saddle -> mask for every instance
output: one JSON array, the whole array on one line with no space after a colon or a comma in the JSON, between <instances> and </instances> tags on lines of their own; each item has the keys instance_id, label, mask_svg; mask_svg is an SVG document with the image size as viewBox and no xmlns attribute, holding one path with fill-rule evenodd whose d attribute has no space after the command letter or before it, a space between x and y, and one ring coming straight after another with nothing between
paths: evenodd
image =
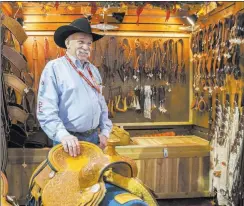
<instances>
[{"instance_id":1,"label":"saddle","mask_svg":"<svg viewBox=\"0 0 244 206\"><path fill-rule=\"evenodd\" d=\"M80 141L81 153L78 157L70 157L64 150L61 144L55 146L49 151L48 158L39 165L32 175L29 185L28 205L37 205L52 206L65 205L69 206L84 205L99 205L103 200L107 194L105 182L113 184L127 191L127 196L129 195L135 199L152 206L157 204L157 203L147 188L136 178L137 172L137 168L135 162L128 158L118 155L115 151L115 146L119 141L110 139L108 141L108 145L104 152L97 146L91 143ZM122 202L126 202L127 197L122 200ZM101 205L109 205L108 203L104 204Z\"/></svg>"},{"instance_id":2,"label":"saddle","mask_svg":"<svg viewBox=\"0 0 244 206\"><path fill-rule=\"evenodd\" d=\"M17 40L21 45L26 41L27 37L27 36L24 29L23 28L19 23L19 22L12 18L5 15L3 21L2 19L2 24L7 28L8 28L13 35L14 35Z\"/></svg>"},{"instance_id":3,"label":"saddle","mask_svg":"<svg viewBox=\"0 0 244 206\"><path fill-rule=\"evenodd\" d=\"M16 50L6 45L3 45L2 54L6 59L7 59L16 67L21 71L26 71L27 69L27 63L26 61L20 53L16 52Z\"/></svg>"},{"instance_id":4,"label":"saddle","mask_svg":"<svg viewBox=\"0 0 244 206\"><path fill-rule=\"evenodd\" d=\"M117 126L113 126L112 130L110 134L110 136L113 140L114 139L118 138L120 140L118 144L118 145L122 145L124 146L129 144L130 142L130 134L128 132L121 128Z\"/></svg>"},{"instance_id":5,"label":"saddle","mask_svg":"<svg viewBox=\"0 0 244 206\"><path fill-rule=\"evenodd\" d=\"M8 108L8 113L12 122L17 121L22 122L20 123L25 124L28 117L28 113L25 111L23 107L17 104L11 103L9 103Z\"/></svg>"},{"instance_id":6,"label":"saddle","mask_svg":"<svg viewBox=\"0 0 244 206\"><path fill-rule=\"evenodd\" d=\"M6 85L12 87L14 89L17 100L17 104L21 105L23 94L24 96L24 91L27 91L28 90L28 86L20 79L14 75L5 73L3 75L4 77L4 81Z\"/></svg>"},{"instance_id":7,"label":"saddle","mask_svg":"<svg viewBox=\"0 0 244 206\"><path fill-rule=\"evenodd\" d=\"M18 203L17 203L15 198L13 197L8 196L8 182L6 177L2 171L1 172L1 206L18 206Z\"/></svg>"}]
</instances>

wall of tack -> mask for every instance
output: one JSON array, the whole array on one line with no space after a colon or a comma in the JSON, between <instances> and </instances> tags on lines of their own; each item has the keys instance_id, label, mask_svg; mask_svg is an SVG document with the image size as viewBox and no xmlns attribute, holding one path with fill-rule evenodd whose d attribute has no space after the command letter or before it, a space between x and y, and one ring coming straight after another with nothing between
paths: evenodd
<instances>
[{"instance_id":1,"label":"wall of tack","mask_svg":"<svg viewBox=\"0 0 244 206\"><path fill-rule=\"evenodd\" d=\"M226 98L226 94L229 94L230 98L230 103L233 109L235 94L238 94L239 98L238 105L241 106L241 98L243 91L244 81L243 77L244 71L244 60L243 56L244 52L244 46L242 43L240 46L240 57L239 66L241 71L242 77L238 80L234 79L233 75L227 75L225 81L226 83L223 91L219 89L213 91L212 96L213 118L215 115L215 108L216 94L218 94L220 100L222 105L225 103ZM224 8L220 8L218 9L210 15L204 18L200 18L198 22L198 26L202 29L207 28L212 25L212 26L219 23L220 21L224 22L225 18L229 18L232 15L236 16L238 14L244 12L244 2L227 2ZM196 110L192 109L193 117L193 123L198 126L208 128L209 119L208 112L200 112ZM204 91L204 97L206 104L208 101L208 95L209 97L208 91ZM194 94L195 92L192 86L193 97L192 102L194 102ZM226 60L223 64L226 65ZM193 67L193 74L195 69Z\"/></svg>"},{"instance_id":2,"label":"wall of tack","mask_svg":"<svg viewBox=\"0 0 244 206\"><path fill-rule=\"evenodd\" d=\"M128 96L128 94L134 91L134 88L146 85L164 86L166 90L165 108L167 109L167 113L161 113L158 108L159 106L159 100L157 94L156 103L157 108L152 111L151 119L144 118L143 113L136 112L135 109L129 109L125 112L117 112L114 118L112 119L114 123L135 123L150 122L155 124L165 122L189 122L189 112L190 93L189 89L190 73L190 66L189 55L190 51L189 44L189 38L183 35L176 38L164 37L151 37L149 32L148 36L136 38L137 37L115 36L105 36L104 38L93 45L93 53L90 60L93 63L98 67L104 80L106 79L102 65L102 57L105 57L109 65L113 65L115 59L119 59L119 48L123 39L127 39L131 48L133 53L132 56L131 67L134 67L136 58L135 49L135 40L139 39L141 43L142 49L144 44L150 40L152 46L154 41L159 40L161 49L163 48L163 43L171 38L175 42L180 39L182 39L184 43L183 51L184 55L183 55L186 71L186 84L178 83L174 83L169 86L171 87L166 86L166 80L155 80L155 78L149 79L145 77L141 79L141 81L137 82L130 76L129 80L125 82L122 82L117 71L119 67L118 65L114 68L115 74L115 79L107 79L105 83L104 94L107 101L110 98L109 93L110 87L112 90L112 98L120 93L118 89L113 89L116 88L121 87L122 95L123 97ZM53 40L52 36L40 35L42 36L29 36L24 45L24 53L28 61L29 70L35 75L35 88L37 91L40 76L44 68L47 61L57 58L58 55L63 55L65 51L57 47ZM48 55L48 59L45 59L44 49L45 39L47 39L49 47ZM37 55L32 53L34 52L33 45L36 41L37 45ZM108 42L111 37L115 37L113 44L109 44ZM107 54L105 48L108 44L108 51L114 50L114 52ZM181 60L180 51L179 53L179 60ZM178 45L178 50L182 49ZM151 53L153 53L153 49L151 47ZM172 92L168 92L170 88ZM36 59L33 55L38 57Z\"/></svg>"}]
</instances>

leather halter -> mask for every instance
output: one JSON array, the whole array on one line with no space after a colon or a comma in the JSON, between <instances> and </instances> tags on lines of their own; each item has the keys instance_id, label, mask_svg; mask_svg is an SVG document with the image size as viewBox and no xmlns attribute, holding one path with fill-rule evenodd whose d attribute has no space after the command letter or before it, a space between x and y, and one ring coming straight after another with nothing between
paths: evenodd
<instances>
[{"instance_id":1,"label":"leather halter","mask_svg":"<svg viewBox=\"0 0 244 206\"><path fill-rule=\"evenodd\" d=\"M174 61L174 55L173 57L174 51L173 53L174 47L174 41L171 39L167 41L167 53L168 53L167 57L168 65L167 63L168 67L168 83L170 84L174 83L175 79L174 80L174 75L176 72L177 71L173 69L175 68Z\"/></svg>"},{"instance_id":2,"label":"leather halter","mask_svg":"<svg viewBox=\"0 0 244 206\"><path fill-rule=\"evenodd\" d=\"M132 48L130 47L128 39L124 38L122 41L121 45L119 49L119 67L118 72L120 77L122 81L122 82L126 82L124 81L129 80L131 67L132 57Z\"/></svg>"},{"instance_id":3,"label":"leather halter","mask_svg":"<svg viewBox=\"0 0 244 206\"><path fill-rule=\"evenodd\" d=\"M179 39L175 44L175 50L176 60L176 64L178 68L177 73L179 69L179 75L176 73L175 75L178 80L178 82L185 84L186 84L186 75L184 59L184 43L182 39ZM181 47L180 51L180 55L179 56L178 44L179 43Z\"/></svg>"}]
</instances>

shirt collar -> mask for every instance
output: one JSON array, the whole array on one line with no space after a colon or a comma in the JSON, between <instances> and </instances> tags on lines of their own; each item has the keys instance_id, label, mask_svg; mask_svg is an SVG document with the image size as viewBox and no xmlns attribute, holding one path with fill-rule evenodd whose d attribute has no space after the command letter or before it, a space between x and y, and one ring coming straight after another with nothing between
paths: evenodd
<instances>
[{"instance_id":1,"label":"shirt collar","mask_svg":"<svg viewBox=\"0 0 244 206\"><path fill-rule=\"evenodd\" d=\"M90 62L88 60L82 64L81 63L79 60L80 59L78 59L67 52L66 53L67 55L76 66L81 68L84 69L86 65L90 65Z\"/></svg>"}]
</instances>

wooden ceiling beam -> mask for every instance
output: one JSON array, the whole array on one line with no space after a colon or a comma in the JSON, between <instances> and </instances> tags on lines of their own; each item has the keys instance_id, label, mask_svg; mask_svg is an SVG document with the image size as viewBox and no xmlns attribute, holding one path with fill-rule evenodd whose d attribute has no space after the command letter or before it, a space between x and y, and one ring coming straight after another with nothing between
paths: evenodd
<instances>
[{"instance_id":1,"label":"wooden ceiling beam","mask_svg":"<svg viewBox=\"0 0 244 206\"><path fill-rule=\"evenodd\" d=\"M62 6L60 6L57 10L54 8L50 8L50 10L45 13L42 9L40 4L40 6L34 7L24 7L23 6L22 11L24 15L39 14L72 14L90 14L91 9L88 7L80 7L74 6L72 11L67 10L66 7ZM155 16L164 17L167 15L166 14L165 10L164 10L156 8L152 9L144 9L141 14L141 16L145 16L143 15L150 16ZM137 14L136 9L129 9L126 11L126 15L131 16L136 16ZM174 15L170 15L173 16L180 17L188 15L188 12L184 11L178 11L180 12L176 12ZM110 8L108 11L109 14L112 14L112 12L122 12L125 10L118 8ZM103 13L103 8L98 8L97 12L95 13L99 14Z\"/></svg>"},{"instance_id":2,"label":"wooden ceiling beam","mask_svg":"<svg viewBox=\"0 0 244 206\"><path fill-rule=\"evenodd\" d=\"M132 24L123 24L115 25L117 24L112 24L110 25L117 26L120 28L113 30L116 31L142 31L149 32L153 31L162 32L177 32L181 31L179 29L180 26L176 25L163 25L157 24L159 25L151 24L138 24L140 25ZM66 25L66 23L48 23L50 24L42 23L25 23L26 29L24 30L29 31L54 31L59 27L63 25Z\"/></svg>"},{"instance_id":3,"label":"wooden ceiling beam","mask_svg":"<svg viewBox=\"0 0 244 206\"><path fill-rule=\"evenodd\" d=\"M56 14L58 15L24 15L24 22L27 23L57 23L55 22L62 23L69 23L75 20L75 19L83 17L83 15L62 15ZM166 23L164 17L149 17L141 16L140 19L140 23L162 24L169 25L189 25L188 21L184 18L170 18ZM125 16L123 22L121 23L127 24L125 23L135 24L137 20L137 16ZM113 23L115 24L119 22L114 18L111 16L107 16L108 23ZM101 17L99 22L103 22L103 18Z\"/></svg>"},{"instance_id":4,"label":"wooden ceiling beam","mask_svg":"<svg viewBox=\"0 0 244 206\"><path fill-rule=\"evenodd\" d=\"M210 25L217 24L219 21L232 15L234 15L238 12L242 10L244 10L244 2L225 2L222 6L214 10L205 16L202 17L198 20L197 24L201 26L199 27L202 28L206 27Z\"/></svg>"}]
</instances>

